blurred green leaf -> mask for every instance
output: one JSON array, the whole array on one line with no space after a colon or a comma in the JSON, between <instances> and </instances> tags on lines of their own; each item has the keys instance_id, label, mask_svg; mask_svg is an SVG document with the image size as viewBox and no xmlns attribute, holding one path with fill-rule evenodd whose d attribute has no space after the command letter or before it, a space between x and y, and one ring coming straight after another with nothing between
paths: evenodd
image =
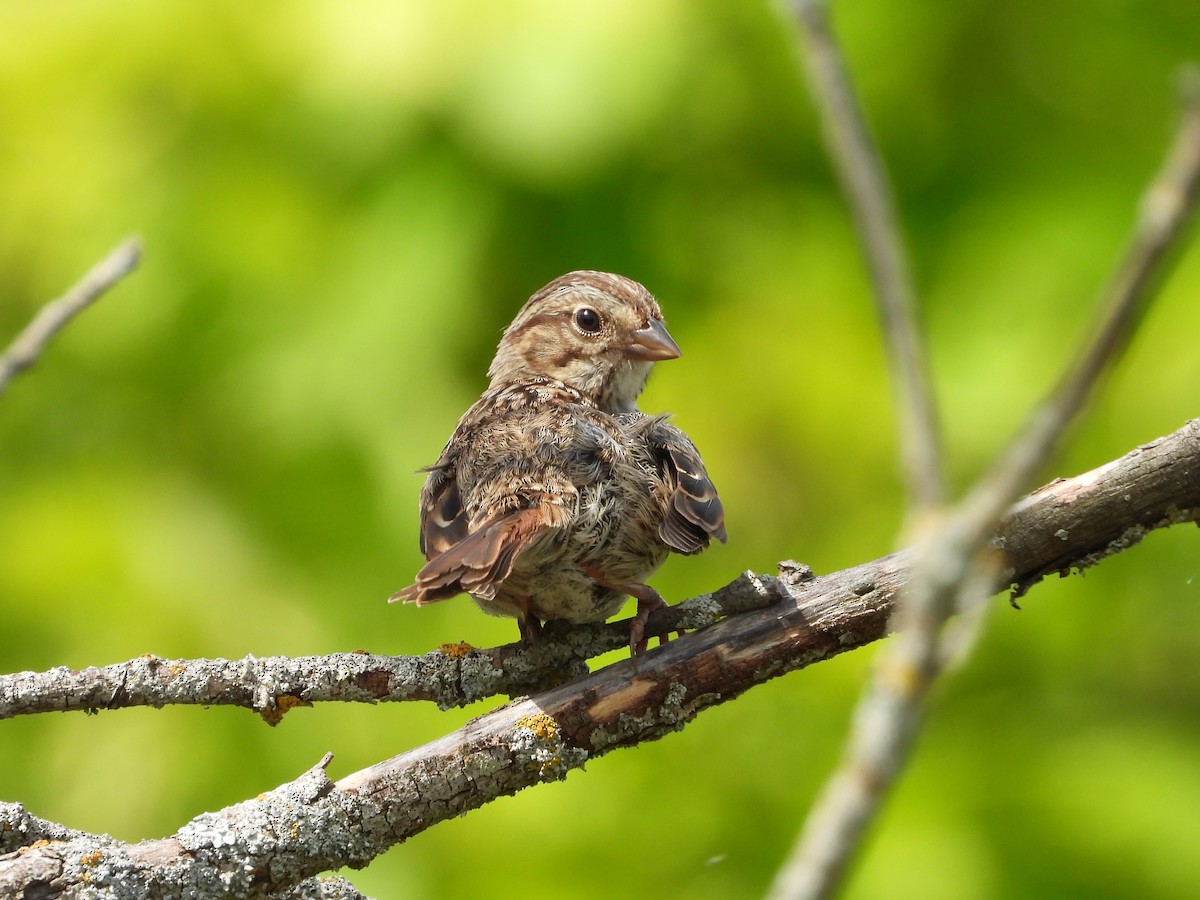
<instances>
[{"instance_id":1,"label":"blurred green leaf","mask_svg":"<svg viewBox=\"0 0 1200 900\"><path fill-rule=\"evenodd\" d=\"M383 602L415 572L418 477L481 388L497 336L528 293L569 268L615 269L643 281L659 296L685 358L658 367L642 405L668 412L697 439L727 505L731 543L696 559L673 558L654 583L675 600L792 556L827 572L891 550L901 514L889 389L858 249L820 144L787 29L769 5L706 2L268 3L57 0L0 6L0 332L10 336L127 232L145 237L143 268L70 327L0 406L0 658L6 671L109 663L141 654L231 656L354 650L413 654L454 639L482 645L515 639L516 627L458 600L419 610ZM1193 1L899 4L839 2L835 19L896 185L915 260L957 484L976 475L1060 369L1121 246L1142 184L1158 163L1172 123L1171 75L1200 45L1200 10ZM1018 614L997 600L991 630L967 670L945 684L928 734L848 890L857 897L1180 897L1200 892L1194 758L1200 750L1200 566L1194 529L1163 534L1077 579L1039 585ZM762 893L834 759L871 650L774 682L705 715L679 734L439 826L353 877L372 896L611 896L738 897ZM269 790L333 751L335 777L443 734L487 708L374 707L297 710L273 730L242 710L137 710L0 722L0 793L51 819L133 840L169 833L193 815ZM1191 248L1052 477L1091 468L1197 415L1200 254Z\"/></svg>"}]
</instances>

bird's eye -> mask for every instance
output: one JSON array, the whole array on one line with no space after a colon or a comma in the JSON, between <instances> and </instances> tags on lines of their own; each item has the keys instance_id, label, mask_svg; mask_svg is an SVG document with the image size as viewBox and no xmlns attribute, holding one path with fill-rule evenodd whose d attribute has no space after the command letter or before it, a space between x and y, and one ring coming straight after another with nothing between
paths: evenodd
<instances>
[{"instance_id":1,"label":"bird's eye","mask_svg":"<svg viewBox=\"0 0 1200 900\"><path fill-rule=\"evenodd\" d=\"M577 310L574 315L574 321L577 327L583 332L589 334L595 334L601 330L601 322L599 314L595 310L585 307Z\"/></svg>"}]
</instances>

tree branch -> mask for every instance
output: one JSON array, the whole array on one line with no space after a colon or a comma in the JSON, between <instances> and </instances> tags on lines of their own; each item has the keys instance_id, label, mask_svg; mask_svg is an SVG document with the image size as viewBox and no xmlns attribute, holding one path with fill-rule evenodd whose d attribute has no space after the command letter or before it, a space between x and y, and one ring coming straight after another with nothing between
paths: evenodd
<instances>
[{"instance_id":1,"label":"tree branch","mask_svg":"<svg viewBox=\"0 0 1200 900\"><path fill-rule=\"evenodd\" d=\"M1163 276L1164 264L1178 243L1194 209L1200 184L1200 89L1194 72L1187 72L1181 120L1164 166L1146 191L1130 245L1101 301L1095 334L1049 396L1034 412L1005 452L959 504L920 535L915 547L914 575L898 613L898 638L889 648L856 711L845 757L810 813L801 837L775 883L771 896L782 898L829 897L910 752L921 721L928 689L951 655L943 626L953 613L983 603L996 559L979 553L1005 508L1044 464L1106 370L1117 360L1153 297L1152 283Z\"/></svg>"},{"instance_id":2,"label":"tree branch","mask_svg":"<svg viewBox=\"0 0 1200 900\"><path fill-rule=\"evenodd\" d=\"M89 306L136 267L141 255L141 246L139 238L127 238L89 271L83 278L60 298L43 306L31 322L23 329L0 357L0 397L4 393L11 379L18 373L34 364L57 332L75 316Z\"/></svg>"},{"instance_id":3,"label":"tree branch","mask_svg":"<svg viewBox=\"0 0 1200 900\"><path fill-rule=\"evenodd\" d=\"M894 601L910 575L912 552L904 551L820 578L796 563L781 564L779 577L745 575L739 580L780 598L772 607L736 615L633 659L619 662L580 680L502 706L439 740L333 782L324 775L328 757L302 777L255 799L197 817L170 837L129 846L39 824L32 830L51 842L0 857L0 888L45 884L46 872L56 872L54 885L122 886L126 896L159 897L195 890L203 897L219 890L245 896L273 896L304 879L337 866L362 866L379 853L438 822L533 785L562 778L569 771L612 750L652 740L683 727L703 709L730 700L754 685L885 636ZM1005 560L991 587L1014 584L1027 588L1049 572L1083 568L1129 547L1155 527L1200 520L1200 419L1085 475L1048 484L1011 508L992 543ZM12 849L22 808L0 804L0 849Z\"/></svg>"},{"instance_id":4,"label":"tree branch","mask_svg":"<svg viewBox=\"0 0 1200 900\"><path fill-rule=\"evenodd\" d=\"M1064 373L1054 391L1032 414L1009 448L962 503L960 516L977 540L984 538L1001 512L1045 464L1065 428L1081 410L1095 385L1123 352L1154 297L1156 284L1165 277L1173 253L1177 250L1196 207L1200 188L1200 71L1190 67L1181 74L1181 117L1163 166L1143 194L1135 227L1114 275L1099 300L1093 338L1085 343L1077 359Z\"/></svg>"},{"instance_id":5,"label":"tree branch","mask_svg":"<svg viewBox=\"0 0 1200 900\"><path fill-rule=\"evenodd\" d=\"M84 893L91 887L111 887L111 892L101 895L93 891L89 896L108 896L115 900L140 898L139 889L111 878L114 873L113 858L126 852L130 847L106 835L97 835L66 828L29 814L21 804L0 802L0 855L0 877L0 897L69 897ZM309 877L281 890L277 895L282 900L355 900L366 899L348 881L337 877Z\"/></svg>"},{"instance_id":6,"label":"tree branch","mask_svg":"<svg viewBox=\"0 0 1200 900\"><path fill-rule=\"evenodd\" d=\"M942 453L938 417L916 314L917 303L895 203L883 166L851 83L841 50L829 27L826 0L792 0L792 9L805 44L802 56L811 90L818 107L828 151L848 201L868 265L881 326L889 357L891 382L896 393L904 469L911 503L910 516L940 504L944 496Z\"/></svg>"},{"instance_id":7,"label":"tree branch","mask_svg":"<svg viewBox=\"0 0 1200 900\"><path fill-rule=\"evenodd\" d=\"M548 622L544 640L535 646L515 643L488 649L476 649L465 643L447 644L422 656L387 656L363 653L340 653L324 656L223 659L166 659L149 654L125 662L77 670L61 667L42 672L21 672L0 676L0 719L39 713L77 711L89 713L134 706L199 705L233 705L256 711L270 724L275 726L290 709L322 702L373 702L430 701L445 709L464 706L495 695L516 696L554 687L588 674L587 660L628 646L628 622L571 626ZM769 606L778 595L747 575L713 593L701 595L652 614L648 634L700 629L736 613Z\"/></svg>"}]
</instances>

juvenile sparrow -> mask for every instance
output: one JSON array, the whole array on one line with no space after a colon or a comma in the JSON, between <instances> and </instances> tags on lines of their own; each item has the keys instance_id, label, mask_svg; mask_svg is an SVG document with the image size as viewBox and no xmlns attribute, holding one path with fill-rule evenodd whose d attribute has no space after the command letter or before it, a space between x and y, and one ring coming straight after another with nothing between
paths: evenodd
<instances>
[{"instance_id":1,"label":"juvenile sparrow","mask_svg":"<svg viewBox=\"0 0 1200 900\"><path fill-rule=\"evenodd\" d=\"M679 358L680 350L665 328L657 302L641 284L615 274L578 270L555 279L532 296L505 332L489 370L490 386L461 419L430 473L420 496L421 550L427 561L412 584L389 598L423 605L467 592L485 612L517 617L523 638L535 640L543 621L602 622L618 611L626 595L638 599L630 630L631 652L645 649L644 628L650 612L667 604L646 581L671 551L691 555L726 537L722 504L693 443L663 415L643 415L635 406L654 361Z\"/></svg>"}]
</instances>

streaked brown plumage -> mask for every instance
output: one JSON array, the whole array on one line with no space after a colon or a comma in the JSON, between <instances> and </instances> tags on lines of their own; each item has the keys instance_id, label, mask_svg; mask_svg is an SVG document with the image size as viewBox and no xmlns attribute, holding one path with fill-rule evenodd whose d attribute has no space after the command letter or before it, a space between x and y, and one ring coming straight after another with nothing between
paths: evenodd
<instances>
[{"instance_id":1,"label":"streaked brown plumage","mask_svg":"<svg viewBox=\"0 0 1200 900\"><path fill-rule=\"evenodd\" d=\"M726 536L721 503L692 441L663 416L645 416L635 405L654 361L679 357L679 349L666 330L658 304L642 285L618 275L580 270L559 277L533 295L506 330L489 371L491 385L463 417L430 472L420 498L422 553L428 561L412 584L390 598L424 604L468 592L486 612L518 617L523 636L534 639L542 621L560 619L575 623L604 621L618 610L627 595L639 601L629 640L634 653L645 646L644 625L650 612L665 602L645 581L672 551L692 555Z\"/></svg>"}]
</instances>

